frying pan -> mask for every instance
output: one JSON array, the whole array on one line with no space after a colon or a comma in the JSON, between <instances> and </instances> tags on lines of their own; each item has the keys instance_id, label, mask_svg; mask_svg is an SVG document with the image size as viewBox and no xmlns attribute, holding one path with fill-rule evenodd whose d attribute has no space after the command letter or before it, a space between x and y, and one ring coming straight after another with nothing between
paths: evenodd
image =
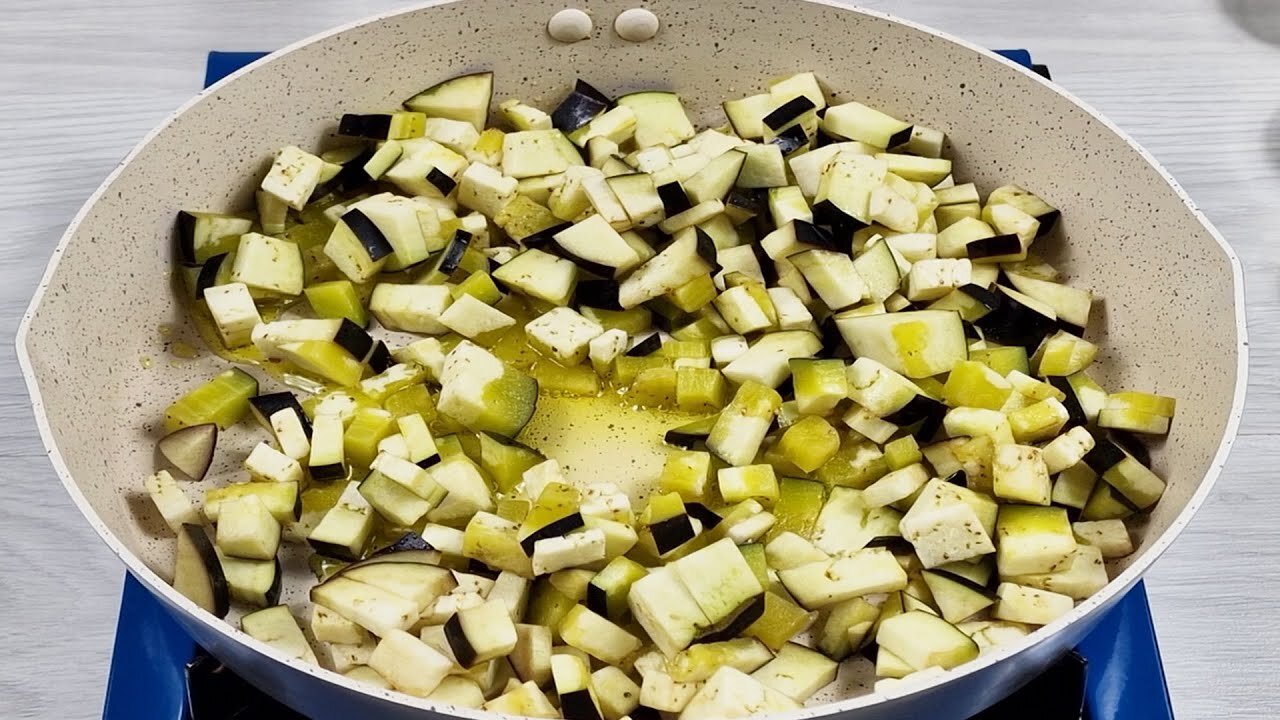
<instances>
[{"instance_id":1,"label":"frying pan","mask_svg":"<svg viewBox=\"0 0 1280 720\"><path fill-rule=\"evenodd\" d=\"M317 146L332 132L340 113L381 111L439 80L469 71L494 70L497 94L551 107L579 76L612 95L652 87L677 90L699 126L722 124L719 101L755 92L772 76L815 70L840 102L854 99L946 132L959 177L974 180L984 194L1004 182L1018 182L1062 210L1062 230L1038 249L1101 299L1089 337L1105 348L1093 371L1106 387L1148 389L1179 398L1178 417L1169 436L1153 450L1154 467L1170 483L1167 492L1138 532L1138 551L1111 566L1112 583L1067 615L1018 642L949 672L930 673L877 694L868 664L846 662L839 682L790 718L965 718L1016 688L1074 645L1172 542L1207 496L1233 443L1243 406L1247 365L1242 276L1236 256L1169 175L1136 143L1090 108L1044 79L975 46L927 28L872 12L819 1L744 3L720 0L646 2L663 24L651 42L626 42L613 33L612 20L632 2L582 0L597 22L592 37L574 44L555 43L544 31L548 18L564 6L555 0L461 0L420 6L347 25L276 52L205 91L152 131L98 189L65 232L22 324L17 347L44 443L58 475L89 523L200 644L264 690L314 718L493 717L363 686L318 667L289 659L199 609L168 586L174 543L139 490L150 471L163 408L180 392L210 376L224 364L211 354L179 362L165 350L173 340L196 338L171 282L173 216L177 209L229 211L252 205L252 185L281 145ZM256 437L247 427L225 432L212 478L231 471ZM287 556L286 600L302 611L308 578L304 560ZM606 464L624 452L583 432L570 445Z\"/></svg>"}]
</instances>

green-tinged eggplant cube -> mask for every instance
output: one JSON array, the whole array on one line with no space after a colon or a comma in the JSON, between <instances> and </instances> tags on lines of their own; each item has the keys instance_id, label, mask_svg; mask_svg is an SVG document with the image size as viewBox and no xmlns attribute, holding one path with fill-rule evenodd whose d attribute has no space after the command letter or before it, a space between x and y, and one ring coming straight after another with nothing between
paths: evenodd
<instances>
[{"instance_id":1,"label":"green-tinged eggplant cube","mask_svg":"<svg viewBox=\"0 0 1280 720\"><path fill-rule=\"evenodd\" d=\"M627 598L631 585L648 574L648 570L638 563L626 557L615 557L598 573L591 579L586 591L585 604L591 611L615 621L622 621L628 613Z\"/></svg>"},{"instance_id":2,"label":"green-tinged eggplant cube","mask_svg":"<svg viewBox=\"0 0 1280 720\"><path fill-rule=\"evenodd\" d=\"M362 408L356 412L355 416L345 430L343 438L344 453L347 460L353 464L362 467L370 466L378 454L378 444L387 437L395 433L397 427L395 417L388 412L378 408Z\"/></svg>"},{"instance_id":3,"label":"green-tinged eggplant cube","mask_svg":"<svg viewBox=\"0 0 1280 720\"><path fill-rule=\"evenodd\" d=\"M1062 508L1015 505L1002 505L999 511L996 530L997 566L1001 577L1056 572L1063 569L1075 551L1076 543L1066 511Z\"/></svg>"},{"instance_id":4,"label":"green-tinged eggplant cube","mask_svg":"<svg viewBox=\"0 0 1280 720\"><path fill-rule=\"evenodd\" d=\"M1026 348L1014 346L1006 347L992 347L970 351L969 360L982 363L1003 376L1007 376L1011 371L1018 371L1024 373L1030 373L1030 368Z\"/></svg>"},{"instance_id":5,"label":"green-tinged eggplant cube","mask_svg":"<svg viewBox=\"0 0 1280 720\"><path fill-rule=\"evenodd\" d=\"M1050 383L1039 380L1025 373L1016 370L1008 373L1005 377L1013 386L1016 391L1031 401L1036 402L1051 398L1061 401L1066 399L1065 393Z\"/></svg>"},{"instance_id":6,"label":"green-tinged eggplant cube","mask_svg":"<svg viewBox=\"0 0 1280 720\"><path fill-rule=\"evenodd\" d=\"M681 310L687 313L695 311L710 303L716 298L717 289L711 275L707 274L697 277L667 293L665 297Z\"/></svg>"},{"instance_id":7,"label":"green-tinged eggplant cube","mask_svg":"<svg viewBox=\"0 0 1280 720\"><path fill-rule=\"evenodd\" d=\"M996 592L998 599L992 611L992 616L997 619L1034 625L1046 625L1075 608L1074 600L1070 596L1006 582L999 585Z\"/></svg>"},{"instance_id":8,"label":"green-tinged eggplant cube","mask_svg":"<svg viewBox=\"0 0 1280 720\"><path fill-rule=\"evenodd\" d=\"M527 578L533 576L532 566L529 558L524 552L517 537L520 523L485 512L478 512L468 521L464 534L463 555L468 558L479 561L492 568L512 572Z\"/></svg>"},{"instance_id":9,"label":"green-tinged eggplant cube","mask_svg":"<svg viewBox=\"0 0 1280 720\"><path fill-rule=\"evenodd\" d=\"M960 362L952 369L945 384L942 398L950 407L968 407L1000 410L1014 390L1012 384L999 373L983 363L970 360Z\"/></svg>"},{"instance_id":10,"label":"green-tinged eggplant cube","mask_svg":"<svg viewBox=\"0 0 1280 720\"><path fill-rule=\"evenodd\" d=\"M815 416L806 416L787 429L778 444L778 451L797 467L807 473L815 471L830 459L838 451L840 444L838 432L825 419Z\"/></svg>"},{"instance_id":11,"label":"green-tinged eggplant cube","mask_svg":"<svg viewBox=\"0 0 1280 720\"><path fill-rule=\"evenodd\" d=\"M832 606L821 625L816 631L818 648L828 657L837 661L845 659L861 646L863 640L870 632L880 616L880 609L863 598L854 598Z\"/></svg>"},{"instance_id":12,"label":"green-tinged eggplant cube","mask_svg":"<svg viewBox=\"0 0 1280 720\"><path fill-rule=\"evenodd\" d=\"M1086 507L1098 481L1098 476L1086 463L1080 462L1059 472L1055 480L1051 497L1053 503L1059 505L1082 510Z\"/></svg>"},{"instance_id":13,"label":"green-tinged eggplant cube","mask_svg":"<svg viewBox=\"0 0 1280 720\"><path fill-rule=\"evenodd\" d=\"M847 368L848 393L850 398L879 417L884 417L904 407L916 396L920 394L918 387L909 380L893 370L868 357L860 357Z\"/></svg>"},{"instance_id":14,"label":"green-tinged eggplant cube","mask_svg":"<svg viewBox=\"0 0 1280 720\"><path fill-rule=\"evenodd\" d=\"M1131 408L1104 408L1099 413L1097 420L1100 427L1146 434L1163 435L1168 433L1170 425L1170 418Z\"/></svg>"},{"instance_id":15,"label":"green-tinged eggplant cube","mask_svg":"<svg viewBox=\"0 0 1280 720\"><path fill-rule=\"evenodd\" d=\"M814 477L829 487L849 487L861 489L878 479L889 471L888 465L880 448L874 443L857 436L856 433L848 433L842 442L839 450L822 466L814 472Z\"/></svg>"},{"instance_id":16,"label":"green-tinged eggplant cube","mask_svg":"<svg viewBox=\"0 0 1280 720\"><path fill-rule=\"evenodd\" d=\"M1073 531L1078 543L1095 547L1101 551L1103 557L1109 559L1127 556L1134 551L1133 541L1123 520L1114 519L1095 521L1079 521L1073 524Z\"/></svg>"},{"instance_id":17,"label":"green-tinged eggplant cube","mask_svg":"<svg viewBox=\"0 0 1280 720\"><path fill-rule=\"evenodd\" d=\"M504 296L487 272L474 272L463 281L451 289L451 293L455 301L463 295L469 295L488 305L493 305L499 302Z\"/></svg>"},{"instance_id":18,"label":"green-tinged eggplant cube","mask_svg":"<svg viewBox=\"0 0 1280 720\"><path fill-rule=\"evenodd\" d=\"M805 538L810 538L825 500L825 488L822 483L798 478L784 477L779 479L779 498L771 511L777 520L769 530L769 540L786 531L793 532Z\"/></svg>"},{"instance_id":19,"label":"green-tinged eggplant cube","mask_svg":"<svg viewBox=\"0 0 1280 720\"><path fill-rule=\"evenodd\" d=\"M238 367L223 372L184 395L168 407L165 413L164 427L167 433L185 427L214 423L223 431L239 421L250 408L249 400L258 394L258 381Z\"/></svg>"},{"instance_id":20,"label":"green-tinged eggplant cube","mask_svg":"<svg viewBox=\"0 0 1280 720\"><path fill-rule=\"evenodd\" d=\"M901 502L916 495L930 479L929 473L922 464L916 463L895 471L890 472L867 487L863 492L863 500L868 508L878 508Z\"/></svg>"},{"instance_id":21,"label":"green-tinged eggplant cube","mask_svg":"<svg viewBox=\"0 0 1280 720\"><path fill-rule=\"evenodd\" d=\"M641 371L636 377L627 392L627 398L636 405L643 407L671 407L677 404L678 372L673 368L652 368Z\"/></svg>"},{"instance_id":22,"label":"green-tinged eggplant cube","mask_svg":"<svg viewBox=\"0 0 1280 720\"><path fill-rule=\"evenodd\" d=\"M779 487L774 469L770 464L722 468L717 472L717 483L721 497L728 503L736 503L749 499L755 499L770 507L779 499Z\"/></svg>"},{"instance_id":23,"label":"green-tinged eggplant cube","mask_svg":"<svg viewBox=\"0 0 1280 720\"><path fill-rule=\"evenodd\" d=\"M726 402L727 384L720 370L709 368L679 367L676 371L676 392L677 404L680 409L687 412L709 412L721 409Z\"/></svg>"},{"instance_id":24,"label":"green-tinged eggplant cube","mask_svg":"<svg viewBox=\"0 0 1280 720\"><path fill-rule=\"evenodd\" d=\"M798 412L805 415L824 415L834 409L840 401L849 396L845 362L837 359L818 359L796 358L789 360Z\"/></svg>"},{"instance_id":25,"label":"green-tinged eggplant cube","mask_svg":"<svg viewBox=\"0 0 1280 720\"><path fill-rule=\"evenodd\" d=\"M725 538L689 554L669 564L677 576L693 597L711 624L718 623L736 612L749 600L765 591L732 539Z\"/></svg>"},{"instance_id":26,"label":"green-tinged eggplant cube","mask_svg":"<svg viewBox=\"0 0 1280 720\"><path fill-rule=\"evenodd\" d=\"M898 470L914 464L920 463L923 458L916 437L908 435L887 443L884 448L884 454L885 460L890 470Z\"/></svg>"},{"instance_id":27,"label":"green-tinged eggplant cube","mask_svg":"<svg viewBox=\"0 0 1280 720\"><path fill-rule=\"evenodd\" d=\"M721 413L707 439L707 446L713 453L729 464L737 466L750 464L754 459L772 422L782 403L781 398L777 391L754 381L748 381L740 387L727 407Z\"/></svg>"},{"instance_id":28,"label":"green-tinged eggplant cube","mask_svg":"<svg viewBox=\"0 0 1280 720\"><path fill-rule=\"evenodd\" d=\"M1127 503L1140 510L1144 510L1154 505L1161 497L1166 487L1165 481L1133 457L1126 455L1125 457L1102 474L1102 479L1118 493Z\"/></svg>"},{"instance_id":29,"label":"green-tinged eggplant cube","mask_svg":"<svg viewBox=\"0 0 1280 720\"><path fill-rule=\"evenodd\" d=\"M953 438L965 436L971 437L988 436L997 444L1009 444L1015 441L1016 435L1011 429L1012 418L999 411L976 408L960 407L949 410L943 418L944 431Z\"/></svg>"},{"instance_id":30,"label":"green-tinged eggplant cube","mask_svg":"<svg viewBox=\"0 0 1280 720\"><path fill-rule=\"evenodd\" d=\"M1064 331L1060 331L1044 341L1031 358L1031 362L1038 376L1068 376L1083 370L1091 364L1099 352L1099 346Z\"/></svg>"},{"instance_id":31,"label":"green-tinged eggplant cube","mask_svg":"<svg viewBox=\"0 0 1280 720\"><path fill-rule=\"evenodd\" d=\"M772 650L777 651L796 636L808 630L817 618L819 613L806 610L788 598L771 591L765 591L764 613L744 631L744 635L758 639Z\"/></svg>"},{"instance_id":32,"label":"green-tinged eggplant cube","mask_svg":"<svg viewBox=\"0 0 1280 720\"><path fill-rule=\"evenodd\" d=\"M709 452L677 450L668 454L658 482L659 491L663 493L677 492L685 501L703 501L708 497L714 470L711 456Z\"/></svg>"},{"instance_id":33,"label":"green-tinged eggplant cube","mask_svg":"<svg viewBox=\"0 0 1280 720\"><path fill-rule=\"evenodd\" d=\"M1050 439L1056 436L1069 419L1069 414L1065 406L1057 399L1050 397L1008 414L1008 419L1015 441L1022 443L1030 443Z\"/></svg>"},{"instance_id":34,"label":"green-tinged eggplant cube","mask_svg":"<svg viewBox=\"0 0 1280 720\"><path fill-rule=\"evenodd\" d=\"M313 284L304 288L304 293L316 316L320 318L345 318L362 327L368 326L368 318L363 302L353 283L348 280L338 280Z\"/></svg>"},{"instance_id":35,"label":"green-tinged eggplant cube","mask_svg":"<svg viewBox=\"0 0 1280 720\"><path fill-rule=\"evenodd\" d=\"M673 360L667 357L651 356L634 357L625 355L617 355L613 363L613 379L616 385L629 386L633 384L640 373L646 370L654 369L673 368Z\"/></svg>"},{"instance_id":36,"label":"green-tinged eggplant cube","mask_svg":"<svg viewBox=\"0 0 1280 720\"><path fill-rule=\"evenodd\" d=\"M279 351L283 358L308 374L344 387L352 387L357 386L364 372L364 366L360 359L353 357L347 350L337 343L329 340L310 340L280 345Z\"/></svg>"},{"instance_id":37,"label":"green-tinged eggplant cube","mask_svg":"<svg viewBox=\"0 0 1280 720\"><path fill-rule=\"evenodd\" d=\"M513 437L519 433L532 417L537 404L538 384L533 378L509 366L488 351L467 341L462 341L446 356L441 376L441 388L437 405L438 411L473 431L489 432L504 437Z\"/></svg>"}]
</instances>

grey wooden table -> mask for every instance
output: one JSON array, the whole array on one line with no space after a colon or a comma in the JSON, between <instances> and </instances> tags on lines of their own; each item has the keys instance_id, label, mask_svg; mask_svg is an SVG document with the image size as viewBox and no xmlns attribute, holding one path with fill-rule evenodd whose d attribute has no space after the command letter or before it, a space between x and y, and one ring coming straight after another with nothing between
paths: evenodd
<instances>
[{"instance_id":1,"label":"grey wooden table","mask_svg":"<svg viewBox=\"0 0 1280 720\"><path fill-rule=\"evenodd\" d=\"M1062 83L1130 132L1170 169L1237 250L1245 265L1253 352L1252 387L1241 439L1212 499L1150 576L1149 587L1176 709L1181 718L1274 718L1280 701L1275 658L1280 655L1280 481L1280 240L1272 224L1280 225L1280 3L1270 0L983 0L867 0L864 5L902 15L993 47L1030 47ZM58 237L83 201L142 134L197 90L208 49L271 49L349 20L404 4L402 0L329 3L252 0L142 0L96 1L3 0L0 33L0 230L0 427L0 589L4 610L0 631L0 718L88 718L100 715L123 569L88 529L58 484L37 438L11 347L15 328Z\"/></svg>"}]
</instances>

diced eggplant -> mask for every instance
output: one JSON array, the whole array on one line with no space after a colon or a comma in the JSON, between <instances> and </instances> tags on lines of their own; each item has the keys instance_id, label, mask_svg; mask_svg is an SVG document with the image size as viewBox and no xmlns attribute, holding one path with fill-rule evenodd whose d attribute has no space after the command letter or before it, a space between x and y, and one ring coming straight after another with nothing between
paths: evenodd
<instances>
[{"instance_id":1,"label":"diced eggplant","mask_svg":"<svg viewBox=\"0 0 1280 720\"><path fill-rule=\"evenodd\" d=\"M712 675L687 703L679 716L684 720L710 720L720 718L744 718L801 708L800 703L785 694L730 666L723 666Z\"/></svg>"},{"instance_id":2,"label":"diced eggplant","mask_svg":"<svg viewBox=\"0 0 1280 720\"><path fill-rule=\"evenodd\" d=\"M180 428L168 434L157 443L158 454L169 466L177 470L189 480L198 481L204 478L212 462L218 434L218 425L212 422Z\"/></svg>"},{"instance_id":3,"label":"diced eggplant","mask_svg":"<svg viewBox=\"0 0 1280 720\"><path fill-rule=\"evenodd\" d=\"M278 605L246 614L241 620L241 628L248 635L272 647L290 657L300 659L312 663L318 663L314 652L287 605Z\"/></svg>"},{"instance_id":4,"label":"diced eggplant","mask_svg":"<svg viewBox=\"0 0 1280 720\"><path fill-rule=\"evenodd\" d=\"M424 113L429 117L442 117L471 123L477 131L484 131L493 91L493 72L484 72L455 77L433 86L404 101L405 108Z\"/></svg>"},{"instance_id":5,"label":"diced eggplant","mask_svg":"<svg viewBox=\"0 0 1280 720\"><path fill-rule=\"evenodd\" d=\"M958 363L968 358L968 350L960 315L954 312L926 311L903 312L838 319L837 323L843 336L856 356L875 359L886 366L911 378L921 378L948 372Z\"/></svg>"},{"instance_id":6,"label":"diced eggplant","mask_svg":"<svg viewBox=\"0 0 1280 720\"><path fill-rule=\"evenodd\" d=\"M587 83L580 79L575 82L575 87L555 109L551 114L552 126L564 132L568 133L579 129L608 108L613 103L608 97Z\"/></svg>"},{"instance_id":7,"label":"diced eggplant","mask_svg":"<svg viewBox=\"0 0 1280 720\"><path fill-rule=\"evenodd\" d=\"M189 599L199 607L219 618L225 617L229 609L229 588L217 553L204 528L195 524L181 525L175 550L174 589Z\"/></svg>"},{"instance_id":8,"label":"diced eggplant","mask_svg":"<svg viewBox=\"0 0 1280 720\"><path fill-rule=\"evenodd\" d=\"M935 666L950 669L978 657L979 649L975 642L952 624L937 616L923 611L915 610L902 613L881 621L876 636L876 641L882 652L887 651L904 662L916 671Z\"/></svg>"}]
</instances>

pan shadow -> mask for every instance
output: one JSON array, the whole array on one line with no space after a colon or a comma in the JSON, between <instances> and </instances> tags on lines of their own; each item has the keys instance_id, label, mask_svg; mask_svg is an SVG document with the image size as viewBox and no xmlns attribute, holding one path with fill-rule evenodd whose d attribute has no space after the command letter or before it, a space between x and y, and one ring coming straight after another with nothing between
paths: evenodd
<instances>
[{"instance_id":1,"label":"pan shadow","mask_svg":"<svg viewBox=\"0 0 1280 720\"><path fill-rule=\"evenodd\" d=\"M1280 44L1280 4L1272 0L1219 0L1222 9L1239 27L1258 39L1273 44Z\"/></svg>"}]
</instances>

